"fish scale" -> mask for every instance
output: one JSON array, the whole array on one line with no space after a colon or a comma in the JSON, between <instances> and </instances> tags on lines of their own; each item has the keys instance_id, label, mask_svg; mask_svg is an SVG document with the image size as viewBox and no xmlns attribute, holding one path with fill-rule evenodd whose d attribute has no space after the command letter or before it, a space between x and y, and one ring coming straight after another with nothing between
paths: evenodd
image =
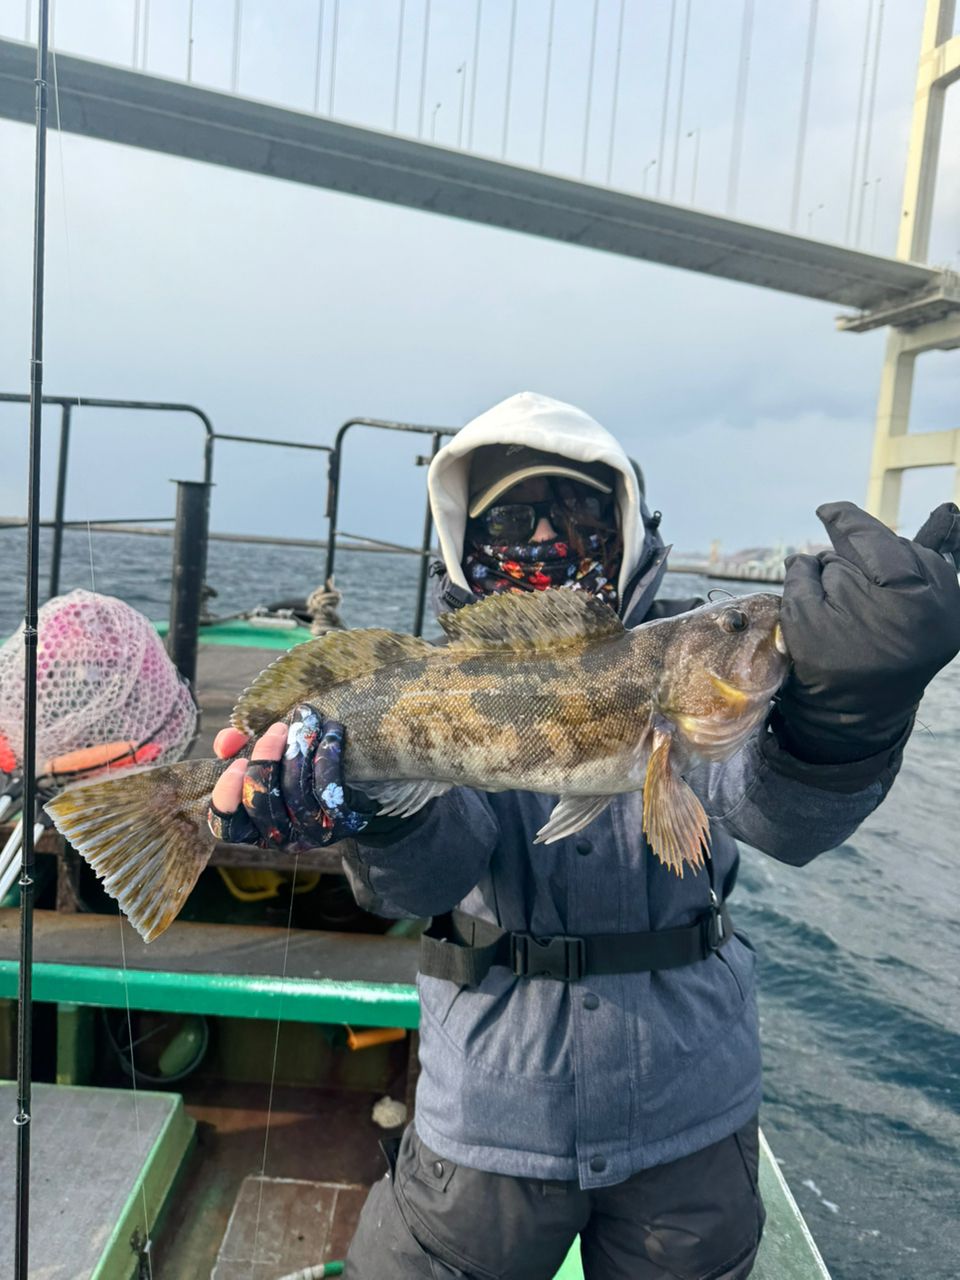
<instances>
[{"instance_id":1,"label":"fish scale","mask_svg":"<svg viewBox=\"0 0 960 1280\"><path fill-rule=\"evenodd\" d=\"M788 667L778 623L780 597L762 593L626 629L608 605L580 591L560 589L536 593L497 595L439 619L450 641L443 646L379 629L329 633L283 654L241 696L231 720L252 737L278 721L292 721L301 703L312 703L345 725L344 777L380 804L380 813L407 816L457 784L491 792L512 789L559 795L559 802L536 838L541 844L569 836L591 822L617 793L643 790L645 831L653 853L676 874L701 865L709 850L709 823L699 800L681 776L693 758L721 759L733 753L761 721ZM139 770L70 787L46 806L58 829L91 865L146 941L158 936L176 916L216 844L206 822L211 790L229 762L206 760Z\"/></svg>"}]
</instances>

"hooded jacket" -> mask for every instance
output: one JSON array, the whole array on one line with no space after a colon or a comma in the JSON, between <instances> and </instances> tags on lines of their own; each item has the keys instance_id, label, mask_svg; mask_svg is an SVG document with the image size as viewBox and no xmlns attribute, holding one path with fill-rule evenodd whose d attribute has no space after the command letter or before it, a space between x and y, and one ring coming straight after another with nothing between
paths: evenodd
<instances>
[{"instance_id":1,"label":"hooded jacket","mask_svg":"<svg viewBox=\"0 0 960 1280\"><path fill-rule=\"evenodd\" d=\"M576 1181L585 1188L614 1184L645 1168L680 1158L734 1133L757 1111L762 1094L753 951L739 935L705 960L671 971L590 976L575 982L519 977L496 965L478 987L463 988L441 979L420 975L421 1037L415 1125L422 1142L448 1160L499 1174ZM691 924L709 907L710 883L706 870L678 879L661 866L645 844L641 793L622 794L584 830L547 846L531 843L557 798L528 792L485 793L456 787L379 843L367 835L345 866L360 905L387 916L432 916L457 907L507 929L540 937L644 931ZM800 866L846 839L885 796L901 760L897 750L851 765L817 766L791 760L765 725L724 763L694 766L685 775L710 816L713 883L728 897L737 875L738 839L781 861ZM587 414L543 396L522 392L471 421L433 460L427 482L446 574L440 589L441 608L462 605L469 597L461 566L467 509L470 455L479 445L521 443L576 461L607 463L617 475L616 497L625 549L618 592L625 626L682 611L700 602L654 600L666 567L666 550L645 502L636 470L616 440Z\"/></svg>"}]
</instances>

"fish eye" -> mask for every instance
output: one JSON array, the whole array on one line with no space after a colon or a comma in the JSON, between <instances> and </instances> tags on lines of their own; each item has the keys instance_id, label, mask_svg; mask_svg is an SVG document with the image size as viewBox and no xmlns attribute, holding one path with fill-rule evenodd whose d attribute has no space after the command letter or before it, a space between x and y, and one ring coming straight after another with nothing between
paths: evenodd
<instances>
[{"instance_id":1,"label":"fish eye","mask_svg":"<svg viewBox=\"0 0 960 1280\"><path fill-rule=\"evenodd\" d=\"M726 609L719 615L718 622L721 628L728 633L742 632L747 629L749 622L746 612L735 608Z\"/></svg>"}]
</instances>

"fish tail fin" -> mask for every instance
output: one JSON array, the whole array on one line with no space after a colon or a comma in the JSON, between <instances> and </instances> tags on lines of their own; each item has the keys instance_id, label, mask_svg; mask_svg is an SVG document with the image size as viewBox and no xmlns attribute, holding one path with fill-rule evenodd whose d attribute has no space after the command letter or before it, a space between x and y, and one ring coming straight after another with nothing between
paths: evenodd
<instances>
[{"instance_id":1,"label":"fish tail fin","mask_svg":"<svg viewBox=\"0 0 960 1280\"><path fill-rule=\"evenodd\" d=\"M143 939L148 942L160 935L175 918L208 861L216 842L205 821L213 784L226 764L212 760L134 769L125 774L76 784L66 789L45 805L56 827L100 877L106 892L113 898Z\"/></svg>"},{"instance_id":2,"label":"fish tail fin","mask_svg":"<svg viewBox=\"0 0 960 1280\"><path fill-rule=\"evenodd\" d=\"M643 828L651 849L662 862L682 878L685 864L700 870L709 854L709 820L699 799L686 782L674 769L670 760L672 737L667 731L655 730L654 747L648 763L643 792Z\"/></svg>"}]
</instances>

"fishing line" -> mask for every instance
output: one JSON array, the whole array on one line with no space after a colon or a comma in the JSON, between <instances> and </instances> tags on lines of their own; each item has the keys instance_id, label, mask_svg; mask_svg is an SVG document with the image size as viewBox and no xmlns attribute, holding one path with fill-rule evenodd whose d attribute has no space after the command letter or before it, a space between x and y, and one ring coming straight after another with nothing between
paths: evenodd
<instances>
[{"instance_id":1,"label":"fishing line","mask_svg":"<svg viewBox=\"0 0 960 1280\"><path fill-rule=\"evenodd\" d=\"M287 970L290 938L292 930L292 918L299 862L299 850L295 855L290 891L290 899L283 954L282 971L278 996L278 1006L265 1131L259 1183L258 1201L251 1261L254 1272L257 1265L257 1253L268 1145L273 1104L282 1014L282 1003Z\"/></svg>"},{"instance_id":2,"label":"fishing line","mask_svg":"<svg viewBox=\"0 0 960 1280\"><path fill-rule=\"evenodd\" d=\"M61 202L63 218L68 296L71 321L75 323L76 311L72 264L72 256L67 209L66 183L61 120L61 107L56 52L54 47L51 51L55 114L58 139L58 153L61 182ZM130 1051L131 1078L138 1149L142 1149L142 1125L137 1085L128 974L126 958L122 916L118 914L120 934L121 967ZM152 1280L152 1245L145 1179L141 1179L141 1192L145 1239L143 1248L149 1275ZM96 592L96 575L91 523L88 515L86 523L91 586L91 590ZM51 34L55 42L56 4L55 0L51 9ZM81 398L77 397L77 406L81 408Z\"/></svg>"},{"instance_id":3,"label":"fishing line","mask_svg":"<svg viewBox=\"0 0 960 1280\"><path fill-rule=\"evenodd\" d=\"M35 87L35 163L31 337L29 370L30 384L26 581L24 627L23 813L26 820L21 860L17 1035L17 1079L15 1217L14 1269L17 1280L28 1280L32 1086L34 853L33 822L36 811L36 775L38 606L43 358L43 335L48 49L48 0L39 0Z\"/></svg>"}]
</instances>

